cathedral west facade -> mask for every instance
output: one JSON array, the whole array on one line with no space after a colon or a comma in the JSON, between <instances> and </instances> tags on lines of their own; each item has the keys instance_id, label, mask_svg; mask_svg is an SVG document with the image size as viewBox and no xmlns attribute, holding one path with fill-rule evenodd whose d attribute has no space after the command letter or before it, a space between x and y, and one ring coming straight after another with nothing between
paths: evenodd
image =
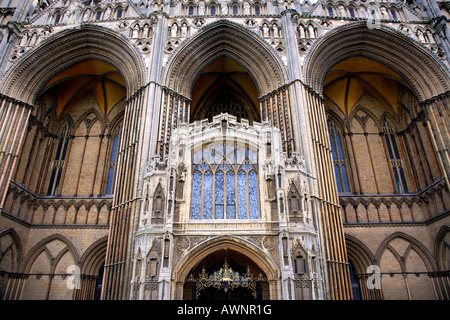
<instances>
[{"instance_id":1,"label":"cathedral west facade","mask_svg":"<svg viewBox=\"0 0 450 320\"><path fill-rule=\"evenodd\" d=\"M1 0L0 5L0 299L6 300L51 299L195 300L222 299L256 300L449 299L450 239L450 121L449 35L450 3L436 0L382 1L172 0L106 0Z\"/></svg>"}]
</instances>

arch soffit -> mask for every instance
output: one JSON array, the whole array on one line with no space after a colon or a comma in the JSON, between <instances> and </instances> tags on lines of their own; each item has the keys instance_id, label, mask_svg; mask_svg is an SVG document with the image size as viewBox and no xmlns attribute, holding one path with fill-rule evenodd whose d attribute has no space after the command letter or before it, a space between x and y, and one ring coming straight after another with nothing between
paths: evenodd
<instances>
[{"instance_id":1,"label":"arch soffit","mask_svg":"<svg viewBox=\"0 0 450 320\"><path fill-rule=\"evenodd\" d=\"M362 56L383 64L392 69L405 79L420 100L424 100L445 92L450 89L449 70L441 63L424 47L415 41L387 26L381 26L375 29L369 29L365 22L358 22L335 28L318 39L317 39L305 58L304 71L305 82L316 91L322 94L324 81L329 71L338 63L353 57Z\"/></svg>"},{"instance_id":2,"label":"arch soffit","mask_svg":"<svg viewBox=\"0 0 450 320\"><path fill-rule=\"evenodd\" d=\"M365 273L368 266L374 264L374 256L368 247L361 241L355 237L347 234L345 236L346 246L349 258L351 260L355 262L355 268L357 268L358 273Z\"/></svg>"},{"instance_id":3,"label":"arch soffit","mask_svg":"<svg viewBox=\"0 0 450 320\"><path fill-rule=\"evenodd\" d=\"M439 230L439 231L436 236L434 243L434 252L439 268L439 270L444 270L445 266L445 263L442 258L445 240L446 235L450 232L450 226L446 225L443 225Z\"/></svg>"},{"instance_id":4,"label":"arch soffit","mask_svg":"<svg viewBox=\"0 0 450 320\"><path fill-rule=\"evenodd\" d=\"M146 74L144 61L137 48L123 36L105 27L87 24L75 29L68 29L57 33L47 39L35 49L28 52L18 61L12 65L3 78L0 92L27 103L34 104L39 94L47 82L60 72L70 66L82 61L91 59L98 60L109 64L116 68L125 80L128 97L146 83Z\"/></svg>"},{"instance_id":5,"label":"arch soffit","mask_svg":"<svg viewBox=\"0 0 450 320\"><path fill-rule=\"evenodd\" d=\"M269 280L276 280L279 278L280 274L279 268L273 259L253 244L241 238L230 236L219 236L213 239L209 239L199 244L180 260L174 269L174 279L178 282L184 282L193 268L210 254L222 249L228 249L237 251L246 256L258 265L265 274Z\"/></svg>"},{"instance_id":6,"label":"arch soffit","mask_svg":"<svg viewBox=\"0 0 450 320\"><path fill-rule=\"evenodd\" d=\"M274 49L264 42L258 35L254 34L243 27L227 20L220 20L207 25L197 34L183 43L173 54L169 59L163 70L162 84L171 89L189 98L197 78L206 67L221 56L225 56L233 60L245 68L254 80L260 97L279 88L288 82L287 70L283 62Z\"/></svg>"},{"instance_id":7,"label":"arch soffit","mask_svg":"<svg viewBox=\"0 0 450 320\"><path fill-rule=\"evenodd\" d=\"M105 260L107 247L107 243L108 237L106 236L99 239L90 246L83 254L80 261L81 267L81 273L86 274L97 274L98 270Z\"/></svg>"}]
</instances>

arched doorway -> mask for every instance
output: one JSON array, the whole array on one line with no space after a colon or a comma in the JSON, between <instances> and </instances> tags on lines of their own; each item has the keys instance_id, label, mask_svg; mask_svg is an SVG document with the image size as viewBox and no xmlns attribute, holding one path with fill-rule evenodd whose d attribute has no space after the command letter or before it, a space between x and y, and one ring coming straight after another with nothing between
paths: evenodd
<instances>
[{"instance_id":1,"label":"arched doorway","mask_svg":"<svg viewBox=\"0 0 450 320\"><path fill-rule=\"evenodd\" d=\"M209 255L192 268L184 283L183 296L184 300L231 300L248 301L265 300L269 299L269 287L267 278L264 272L260 269L256 263L243 254L237 251L225 248L217 251Z\"/></svg>"},{"instance_id":2,"label":"arched doorway","mask_svg":"<svg viewBox=\"0 0 450 320\"><path fill-rule=\"evenodd\" d=\"M236 297L247 298L250 300L273 299L279 299L281 295L280 271L276 263L270 255L251 243L240 237L232 236L217 236L209 239L199 244L183 257L174 268L173 273L173 279L174 283L172 295L173 299L195 299L195 285L204 269L208 277L221 269L223 273L225 261L234 272L238 272L240 276L245 276L249 268L255 282L259 282L256 287L262 290L255 296L251 294L255 291L246 292L242 285L236 286L237 291L233 291L229 297L222 297L222 299L235 299ZM207 295L206 287L200 290L200 299L204 299L217 297L224 294L218 292ZM215 291L212 288L207 290Z\"/></svg>"}]
</instances>

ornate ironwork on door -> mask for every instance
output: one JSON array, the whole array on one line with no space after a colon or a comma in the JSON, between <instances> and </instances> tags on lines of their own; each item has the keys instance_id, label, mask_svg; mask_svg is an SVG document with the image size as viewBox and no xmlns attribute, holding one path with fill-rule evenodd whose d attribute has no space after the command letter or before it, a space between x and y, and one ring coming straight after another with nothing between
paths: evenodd
<instances>
[{"instance_id":1,"label":"ornate ironwork on door","mask_svg":"<svg viewBox=\"0 0 450 320\"><path fill-rule=\"evenodd\" d=\"M255 277L248 266L246 273L242 275L237 271L235 271L228 265L228 258L225 259L223 267L209 275L206 271L205 267L202 268L202 271L199 275L198 279L195 279L192 274L187 281L195 282L195 297L199 297L203 289L212 287L219 290L224 290L224 292L228 292L228 290L232 290L240 287L249 289L252 293L252 295L256 300L257 296L257 283L266 280L262 275Z\"/></svg>"}]
</instances>

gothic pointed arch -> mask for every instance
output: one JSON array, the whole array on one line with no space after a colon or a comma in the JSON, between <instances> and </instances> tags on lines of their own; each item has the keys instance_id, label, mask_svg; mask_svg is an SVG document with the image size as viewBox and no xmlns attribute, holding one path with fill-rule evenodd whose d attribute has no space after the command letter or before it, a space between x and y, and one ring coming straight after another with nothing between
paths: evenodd
<instances>
[{"instance_id":1,"label":"gothic pointed arch","mask_svg":"<svg viewBox=\"0 0 450 320\"><path fill-rule=\"evenodd\" d=\"M265 275L270 285L273 286L270 290L271 299L276 299L277 292L276 283L280 276L280 270L273 258L260 248L252 243L242 238L233 236L218 236L209 239L199 244L188 253L181 258L173 269L173 278L176 283L184 283L190 275L190 272L209 256L222 250L229 251L235 251L252 261ZM176 294L180 299L182 296L182 292L176 292Z\"/></svg>"},{"instance_id":2,"label":"gothic pointed arch","mask_svg":"<svg viewBox=\"0 0 450 320\"><path fill-rule=\"evenodd\" d=\"M91 244L88 248L82 255L80 260L81 268L81 274L94 275L98 274L99 269L103 265L105 261L107 241L107 237L104 237Z\"/></svg>"},{"instance_id":3,"label":"gothic pointed arch","mask_svg":"<svg viewBox=\"0 0 450 320\"><path fill-rule=\"evenodd\" d=\"M277 89L288 82L288 78L286 68L274 49L268 46L260 37L237 24L226 20L219 20L204 27L196 35L189 39L171 56L163 73L162 83L171 89L187 97L191 95L192 88L197 78L204 68L221 56L225 56L239 63L253 78L260 97Z\"/></svg>"},{"instance_id":4,"label":"gothic pointed arch","mask_svg":"<svg viewBox=\"0 0 450 320\"><path fill-rule=\"evenodd\" d=\"M450 267L450 253L449 255L450 249L450 227L447 225L443 225L440 229L435 239L434 246L434 253L440 270L448 270Z\"/></svg>"},{"instance_id":5,"label":"gothic pointed arch","mask_svg":"<svg viewBox=\"0 0 450 320\"><path fill-rule=\"evenodd\" d=\"M305 59L304 78L306 83L310 85L315 91L321 93L325 78L332 67L340 62L352 57L361 56L374 60L389 67L401 75L420 100L424 100L448 91L450 87L449 70L441 63L424 47L415 42L406 36L399 33L389 27L383 25L378 28L368 28L366 22L358 22L335 28L318 39L311 48Z\"/></svg>"},{"instance_id":6,"label":"gothic pointed arch","mask_svg":"<svg viewBox=\"0 0 450 320\"><path fill-rule=\"evenodd\" d=\"M419 241L413 237L409 235L402 232L394 232L394 233L385 238L378 248L374 256L375 263L380 263L383 254L385 250L390 250L395 254L400 255L400 253L394 252L396 250L391 249L390 242L398 238L403 240L410 244L410 248L415 250L415 251L420 257L428 269L430 271L437 270L435 260L429 250ZM398 256L399 261L405 258Z\"/></svg>"},{"instance_id":7,"label":"gothic pointed arch","mask_svg":"<svg viewBox=\"0 0 450 320\"><path fill-rule=\"evenodd\" d=\"M11 271L19 267L23 259L23 251L22 242L20 237L16 230L12 228L6 228L0 232L0 254L2 258L0 262L5 262L5 263L0 264L4 271ZM8 266L5 265L9 262ZM4 269L9 268L6 270Z\"/></svg>"},{"instance_id":8,"label":"gothic pointed arch","mask_svg":"<svg viewBox=\"0 0 450 320\"><path fill-rule=\"evenodd\" d=\"M90 24L86 24L74 29L67 29L51 36L35 49L24 54L10 69L3 77L0 92L24 102L34 104L46 83L61 71L81 61L92 59L99 60L109 64L117 69L125 80L128 97L146 83L145 69L143 59L134 45L123 36L110 29Z\"/></svg>"},{"instance_id":9,"label":"gothic pointed arch","mask_svg":"<svg viewBox=\"0 0 450 320\"><path fill-rule=\"evenodd\" d=\"M346 242L346 246L349 260L353 263L357 272L361 274L366 273L367 267L373 264L375 259L373 254L367 246L361 241L355 237L351 235L346 234L345 236Z\"/></svg>"},{"instance_id":10,"label":"gothic pointed arch","mask_svg":"<svg viewBox=\"0 0 450 320\"><path fill-rule=\"evenodd\" d=\"M59 258L61 258L66 252L70 253L75 263L79 263L80 259L79 251L78 250L71 241L64 236L59 234L55 234L43 239L36 244L34 246L27 254L24 258L22 268L21 268L23 272L28 273L32 267L36 259L42 252L46 252L47 257L52 263L52 268L59 262ZM66 245L59 250L57 256L52 256L51 251L45 246L56 240L61 242Z\"/></svg>"}]
</instances>

